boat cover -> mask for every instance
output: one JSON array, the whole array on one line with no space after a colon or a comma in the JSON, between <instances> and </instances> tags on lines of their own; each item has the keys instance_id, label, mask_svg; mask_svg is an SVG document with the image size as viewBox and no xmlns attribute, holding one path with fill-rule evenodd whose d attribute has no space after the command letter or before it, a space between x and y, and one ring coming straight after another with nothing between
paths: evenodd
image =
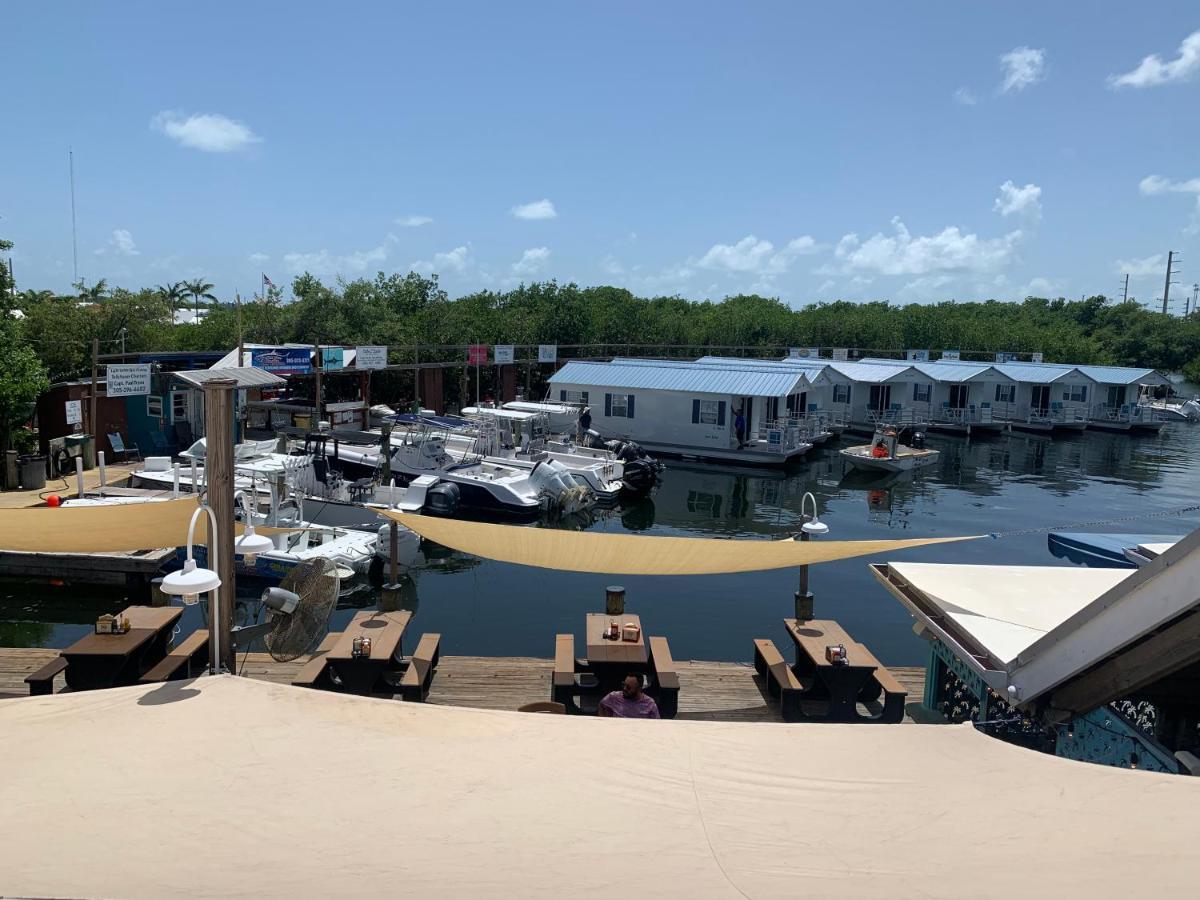
<instances>
[{"instance_id":1,"label":"boat cover","mask_svg":"<svg viewBox=\"0 0 1200 900\"><path fill-rule=\"evenodd\" d=\"M612 898L848 898L852 899L1193 896L1200 872L1194 837L1200 780L1075 762L1005 744L964 725L785 725L777 723L612 720L457 708L341 695L224 675L181 682L0 701L0 754L20 770L0 782L1 893L11 897L233 897Z\"/></svg>"},{"instance_id":2,"label":"boat cover","mask_svg":"<svg viewBox=\"0 0 1200 900\"><path fill-rule=\"evenodd\" d=\"M443 546L485 558L529 566L579 572L633 575L687 575L732 573L794 567L943 543L976 539L981 536L934 537L913 539L862 541L729 540L584 532L503 525L431 517L387 510L380 513Z\"/></svg>"}]
</instances>

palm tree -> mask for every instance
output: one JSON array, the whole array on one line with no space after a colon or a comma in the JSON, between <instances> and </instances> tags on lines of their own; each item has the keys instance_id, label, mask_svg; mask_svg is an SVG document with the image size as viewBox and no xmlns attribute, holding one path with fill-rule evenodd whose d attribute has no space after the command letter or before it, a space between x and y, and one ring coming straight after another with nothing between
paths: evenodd
<instances>
[{"instance_id":1,"label":"palm tree","mask_svg":"<svg viewBox=\"0 0 1200 900\"><path fill-rule=\"evenodd\" d=\"M86 302L93 303L97 303L104 299L108 292L108 288L106 279L100 279L90 288L86 286L85 282L81 279L76 285L79 292L79 298Z\"/></svg>"},{"instance_id":2,"label":"palm tree","mask_svg":"<svg viewBox=\"0 0 1200 900\"><path fill-rule=\"evenodd\" d=\"M207 300L215 302L217 299L211 292L215 286L201 279L194 279L196 280L182 282L184 295L192 297L195 302L195 318L194 323L198 324L199 320L199 306L201 300Z\"/></svg>"},{"instance_id":3,"label":"palm tree","mask_svg":"<svg viewBox=\"0 0 1200 900\"><path fill-rule=\"evenodd\" d=\"M173 318L178 307L181 303L188 295L184 287L184 282L178 282L165 285L157 285L154 289L157 294L163 299L169 301Z\"/></svg>"}]
</instances>

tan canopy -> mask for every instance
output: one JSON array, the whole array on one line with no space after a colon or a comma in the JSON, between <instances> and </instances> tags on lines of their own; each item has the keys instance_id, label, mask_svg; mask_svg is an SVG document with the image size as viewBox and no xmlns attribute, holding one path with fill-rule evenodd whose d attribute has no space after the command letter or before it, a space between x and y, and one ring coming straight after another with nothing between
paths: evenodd
<instances>
[{"instance_id":1,"label":"tan canopy","mask_svg":"<svg viewBox=\"0 0 1200 900\"><path fill-rule=\"evenodd\" d=\"M1072 762L1007 745L962 726L801 725L617 720L481 711L353 697L222 676L189 682L0 701L0 754L11 770L0 782L0 895L140 898L376 896L564 898L664 897L703 898L1094 897L1191 895L1200 876L1194 838L1200 780Z\"/></svg>"},{"instance_id":2,"label":"tan canopy","mask_svg":"<svg viewBox=\"0 0 1200 900\"><path fill-rule=\"evenodd\" d=\"M976 539L976 536L867 541L734 540L628 535L501 525L417 515L388 510L382 514L426 538L444 546L481 557L535 567L581 572L638 575L687 575L732 573L795 567L942 543Z\"/></svg>"}]
</instances>

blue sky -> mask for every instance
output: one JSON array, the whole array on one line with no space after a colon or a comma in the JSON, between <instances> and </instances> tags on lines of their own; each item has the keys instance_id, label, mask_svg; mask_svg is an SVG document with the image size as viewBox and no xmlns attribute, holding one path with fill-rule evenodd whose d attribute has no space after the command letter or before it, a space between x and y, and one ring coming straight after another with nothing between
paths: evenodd
<instances>
[{"instance_id":1,"label":"blue sky","mask_svg":"<svg viewBox=\"0 0 1200 900\"><path fill-rule=\"evenodd\" d=\"M1178 303L1200 276L1200 11L1194 4L1076 4L522 3L340 3L71 4L9 3L0 76L8 87L0 120L0 234L17 242L13 261L20 286L66 290L73 277L66 150L75 149L79 275L133 287L205 275L223 296L256 292L261 271L283 286L305 268L327 279L413 269L437 272L452 295L542 278L623 285L641 294L679 294L698 299L753 289L796 305L838 298L905 302L1117 292L1125 270L1138 298L1161 297L1165 251L1183 251Z\"/></svg>"}]
</instances>

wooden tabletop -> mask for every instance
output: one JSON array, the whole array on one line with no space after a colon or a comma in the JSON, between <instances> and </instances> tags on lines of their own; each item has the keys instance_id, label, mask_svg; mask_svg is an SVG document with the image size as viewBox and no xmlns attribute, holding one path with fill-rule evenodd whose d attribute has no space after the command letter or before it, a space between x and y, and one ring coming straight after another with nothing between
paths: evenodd
<instances>
[{"instance_id":1,"label":"wooden tabletop","mask_svg":"<svg viewBox=\"0 0 1200 900\"><path fill-rule=\"evenodd\" d=\"M606 614L590 613L586 615L586 652L589 663L610 664L628 663L645 665L648 661L648 656L645 639L639 616L627 613L619 616L610 616ZM622 629L626 623L635 623L639 628L639 639L635 642L608 639L604 636L611 621L616 621Z\"/></svg>"},{"instance_id":2,"label":"wooden tabletop","mask_svg":"<svg viewBox=\"0 0 1200 900\"><path fill-rule=\"evenodd\" d=\"M88 634L63 651L63 655L127 656L160 633L174 627L182 615L182 607L159 607L131 606L116 615L118 619L129 618L131 629L123 634Z\"/></svg>"},{"instance_id":3,"label":"wooden tabletop","mask_svg":"<svg viewBox=\"0 0 1200 900\"><path fill-rule=\"evenodd\" d=\"M163 630L176 624L183 614L183 608L176 606L151 607L145 606L130 606L117 615L121 618L128 617L132 628L146 628L158 630Z\"/></svg>"},{"instance_id":4,"label":"wooden tabletop","mask_svg":"<svg viewBox=\"0 0 1200 900\"><path fill-rule=\"evenodd\" d=\"M852 639L848 633L834 620L809 620L801 622L793 618L783 620L787 629L797 648L803 652L818 666L833 666L825 657L826 646L841 644L846 647L848 664L854 666L867 666L876 667L878 663L865 647Z\"/></svg>"},{"instance_id":5,"label":"wooden tabletop","mask_svg":"<svg viewBox=\"0 0 1200 900\"><path fill-rule=\"evenodd\" d=\"M332 649L325 658L329 660L354 661L353 642L355 637L369 637L371 641L371 651L369 659L373 662L386 662L399 654L403 634L413 615L408 611L359 611L354 617Z\"/></svg>"}]
</instances>

